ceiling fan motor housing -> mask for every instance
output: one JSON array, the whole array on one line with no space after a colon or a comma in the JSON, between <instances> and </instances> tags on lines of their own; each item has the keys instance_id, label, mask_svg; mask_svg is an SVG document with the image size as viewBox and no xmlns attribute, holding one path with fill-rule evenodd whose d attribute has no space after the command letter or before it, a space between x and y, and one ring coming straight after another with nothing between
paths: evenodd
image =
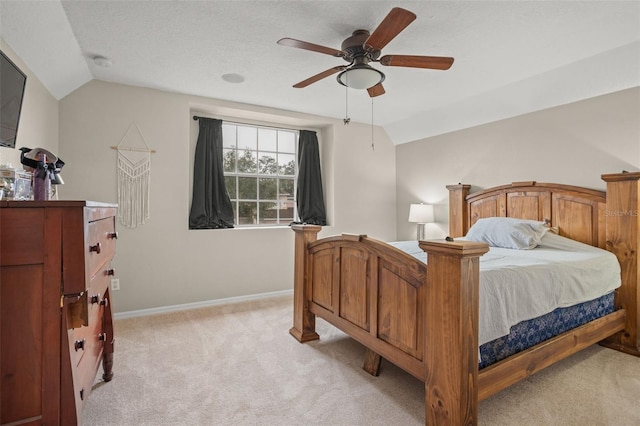
<instances>
[{"instance_id":1,"label":"ceiling fan motor housing","mask_svg":"<svg viewBox=\"0 0 640 426\"><path fill-rule=\"evenodd\" d=\"M344 40L341 46L341 50L345 53L344 59L348 62L365 63L365 64L372 60L376 60L380 56L381 50L376 49L366 50L364 45L370 35L369 31L360 29L353 32L351 36Z\"/></svg>"}]
</instances>

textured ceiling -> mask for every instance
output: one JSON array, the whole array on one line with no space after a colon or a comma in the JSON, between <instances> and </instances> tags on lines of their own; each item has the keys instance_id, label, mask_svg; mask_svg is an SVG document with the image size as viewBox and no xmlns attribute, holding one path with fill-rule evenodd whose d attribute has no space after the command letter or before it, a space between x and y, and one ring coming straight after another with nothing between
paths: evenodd
<instances>
[{"instance_id":1,"label":"textured ceiling","mask_svg":"<svg viewBox=\"0 0 640 426\"><path fill-rule=\"evenodd\" d=\"M346 90L332 76L299 90L291 85L336 65L346 64L342 59L276 44L277 39L289 37L339 49L342 41L356 29L373 30L393 7L403 7L415 13L418 18L384 48L382 54L411 54L455 57L455 62L449 72L373 65L385 73L386 94L373 100L373 123L383 126L397 144L640 85L640 1L418 1L408 2L362 1L0 1L0 35L59 100L91 79L102 80L344 119ZM348 114L352 121L371 122L372 106L366 91L348 90ZM97 55L107 56L114 64L108 68L97 67L91 59ZM241 74L245 81L236 85L222 79L222 74Z\"/></svg>"}]
</instances>

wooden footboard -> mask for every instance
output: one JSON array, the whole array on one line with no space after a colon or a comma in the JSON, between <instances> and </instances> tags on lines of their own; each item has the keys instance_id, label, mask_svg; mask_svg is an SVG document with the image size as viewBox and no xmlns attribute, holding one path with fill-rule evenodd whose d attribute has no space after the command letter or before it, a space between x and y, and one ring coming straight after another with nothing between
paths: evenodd
<instances>
[{"instance_id":1,"label":"wooden footboard","mask_svg":"<svg viewBox=\"0 0 640 426\"><path fill-rule=\"evenodd\" d=\"M299 341L315 339L314 316L318 315L384 357L403 366L409 372L422 380L424 374L422 366L424 355L424 329L425 325L424 284L426 280L426 265L404 252L386 244L362 235L344 235L316 241L316 235L320 228L316 226L296 225L291 227L296 233L296 240L302 247L296 247L296 254L302 254L295 262L294 317L299 319L290 331Z\"/></svg>"},{"instance_id":2,"label":"wooden footboard","mask_svg":"<svg viewBox=\"0 0 640 426\"><path fill-rule=\"evenodd\" d=\"M478 335L478 304L479 256L489 251L486 244L470 242L420 242L421 248L428 252L430 274L426 273L426 265L404 252L386 244L362 235L344 235L316 241L319 226L293 225L292 229L296 232L296 257L294 269L294 325L289 332L301 342L318 339L315 329L315 315L319 316L360 342L368 348L423 381L427 392L427 417L437 423L458 424L467 423L466 419L477 419ZM465 380L450 380L461 376Z\"/></svg>"}]
</instances>

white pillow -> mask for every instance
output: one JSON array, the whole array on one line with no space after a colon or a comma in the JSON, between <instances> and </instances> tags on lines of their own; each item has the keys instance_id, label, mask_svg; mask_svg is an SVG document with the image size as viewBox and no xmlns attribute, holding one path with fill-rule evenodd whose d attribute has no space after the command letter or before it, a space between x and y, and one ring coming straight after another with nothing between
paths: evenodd
<instances>
[{"instance_id":1,"label":"white pillow","mask_svg":"<svg viewBox=\"0 0 640 426\"><path fill-rule=\"evenodd\" d=\"M503 217L492 217L480 219L470 228L466 236L467 241L468 240L486 243L493 247L497 247L513 249L531 249L536 247L544 235L549 229L543 222Z\"/></svg>"}]
</instances>

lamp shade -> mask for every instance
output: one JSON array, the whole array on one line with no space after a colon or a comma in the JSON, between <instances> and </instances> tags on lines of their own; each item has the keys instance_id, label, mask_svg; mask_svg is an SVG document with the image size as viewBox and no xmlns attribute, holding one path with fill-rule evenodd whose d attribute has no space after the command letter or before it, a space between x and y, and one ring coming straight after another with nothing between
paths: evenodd
<instances>
[{"instance_id":1,"label":"lamp shade","mask_svg":"<svg viewBox=\"0 0 640 426\"><path fill-rule=\"evenodd\" d=\"M338 82L343 85L355 89L367 89L374 86L383 81L385 77L383 73L373 68L366 64L357 64L342 72L337 77Z\"/></svg>"},{"instance_id":2,"label":"lamp shade","mask_svg":"<svg viewBox=\"0 0 640 426\"><path fill-rule=\"evenodd\" d=\"M411 204L410 208L409 217L409 222L420 223L434 223L434 212L433 205L425 204Z\"/></svg>"}]
</instances>

